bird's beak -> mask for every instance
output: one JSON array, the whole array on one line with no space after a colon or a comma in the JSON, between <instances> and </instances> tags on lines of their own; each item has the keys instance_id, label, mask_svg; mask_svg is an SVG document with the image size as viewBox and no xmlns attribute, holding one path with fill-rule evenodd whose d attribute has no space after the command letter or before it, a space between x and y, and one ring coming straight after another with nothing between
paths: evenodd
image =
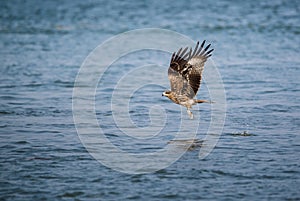
<instances>
[{"instance_id":1,"label":"bird's beak","mask_svg":"<svg viewBox=\"0 0 300 201\"><path fill-rule=\"evenodd\" d=\"M163 93L162 96L164 96Z\"/></svg>"}]
</instances>

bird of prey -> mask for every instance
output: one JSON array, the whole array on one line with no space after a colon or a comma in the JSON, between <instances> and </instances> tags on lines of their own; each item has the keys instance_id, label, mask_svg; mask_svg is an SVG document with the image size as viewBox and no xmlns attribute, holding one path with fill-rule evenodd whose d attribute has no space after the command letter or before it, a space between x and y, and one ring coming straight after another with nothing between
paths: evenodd
<instances>
[{"instance_id":1,"label":"bird of prey","mask_svg":"<svg viewBox=\"0 0 300 201\"><path fill-rule=\"evenodd\" d=\"M163 92L162 96L166 96L175 103L186 107L190 119L193 119L193 114L191 110L192 105L199 103L211 103L211 101L194 99L197 93L200 86L204 65L207 60L211 55L211 52L215 49L209 49L211 44L207 45L204 49L205 39L200 46L198 41L194 49L186 47L185 49L181 48L176 52L173 53L168 71L168 77L170 81L171 90L167 90Z\"/></svg>"}]
</instances>

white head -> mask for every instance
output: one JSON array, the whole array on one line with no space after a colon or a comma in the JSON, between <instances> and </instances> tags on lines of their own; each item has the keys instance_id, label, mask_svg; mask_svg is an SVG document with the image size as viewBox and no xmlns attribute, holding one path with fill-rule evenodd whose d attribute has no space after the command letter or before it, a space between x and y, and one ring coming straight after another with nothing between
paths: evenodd
<instances>
[{"instance_id":1,"label":"white head","mask_svg":"<svg viewBox=\"0 0 300 201\"><path fill-rule=\"evenodd\" d=\"M169 96L171 93L171 91L169 90L167 90L163 92L162 96L169 97Z\"/></svg>"}]
</instances>

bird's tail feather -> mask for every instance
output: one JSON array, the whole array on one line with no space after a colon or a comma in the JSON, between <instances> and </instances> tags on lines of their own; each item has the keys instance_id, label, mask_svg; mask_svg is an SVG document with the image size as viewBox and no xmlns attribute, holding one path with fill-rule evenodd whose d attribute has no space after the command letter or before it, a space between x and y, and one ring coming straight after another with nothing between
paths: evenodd
<instances>
[{"instance_id":1,"label":"bird's tail feather","mask_svg":"<svg viewBox=\"0 0 300 201\"><path fill-rule=\"evenodd\" d=\"M196 100L196 103L214 103L214 102L206 100Z\"/></svg>"}]
</instances>

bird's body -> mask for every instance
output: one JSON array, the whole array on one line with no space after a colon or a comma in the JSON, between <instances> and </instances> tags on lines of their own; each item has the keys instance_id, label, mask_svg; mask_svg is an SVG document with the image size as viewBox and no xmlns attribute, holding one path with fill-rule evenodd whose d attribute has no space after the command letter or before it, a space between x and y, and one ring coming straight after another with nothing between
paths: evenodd
<instances>
[{"instance_id":1,"label":"bird's body","mask_svg":"<svg viewBox=\"0 0 300 201\"><path fill-rule=\"evenodd\" d=\"M198 103L211 102L206 100L200 100L194 99L197 93L200 86L203 71L205 62L212 55L210 54L214 49L209 50L210 44L205 48L203 49L205 42L204 40L200 47L198 41L194 50L191 49L187 52L188 48L183 49L179 49L177 53L173 53L168 71L168 77L170 81L171 89L164 92L162 95L167 97L175 103L186 107L189 115L192 120L193 115L190 110L192 106Z\"/></svg>"}]
</instances>

